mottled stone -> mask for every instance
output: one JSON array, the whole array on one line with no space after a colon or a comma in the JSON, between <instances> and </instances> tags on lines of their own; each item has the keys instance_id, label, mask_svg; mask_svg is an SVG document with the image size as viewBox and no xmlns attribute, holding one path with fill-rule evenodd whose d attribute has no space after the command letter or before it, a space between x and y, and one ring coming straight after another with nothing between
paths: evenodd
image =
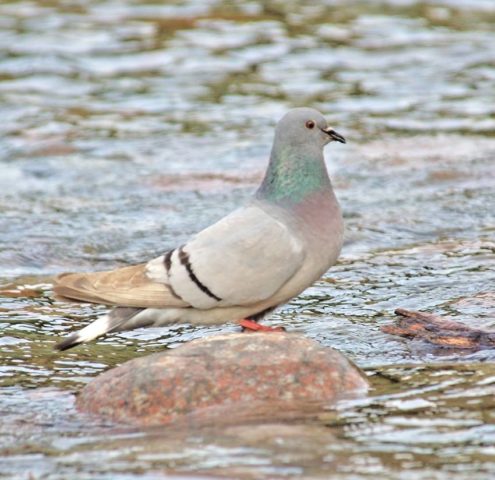
<instances>
[{"instance_id":1,"label":"mottled stone","mask_svg":"<svg viewBox=\"0 0 495 480\"><path fill-rule=\"evenodd\" d=\"M227 423L259 419L267 420L299 417L314 413L334 404L341 399L365 395L367 388L367 381L358 369L342 355L298 334L274 333L246 333L213 336L193 341L175 349L132 360L99 376L85 387L78 398L78 408L82 411L101 415L113 420L138 425L156 425L180 422Z\"/></svg>"}]
</instances>

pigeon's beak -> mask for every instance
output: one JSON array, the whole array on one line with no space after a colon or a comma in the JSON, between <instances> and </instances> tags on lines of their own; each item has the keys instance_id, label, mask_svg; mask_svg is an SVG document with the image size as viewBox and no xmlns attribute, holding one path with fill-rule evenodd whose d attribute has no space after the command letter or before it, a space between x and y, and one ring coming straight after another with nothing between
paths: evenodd
<instances>
[{"instance_id":1,"label":"pigeon's beak","mask_svg":"<svg viewBox=\"0 0 495 480\"><path fill-rule=\"evenodd\" d=\"M321 130L332 138L332 140L340 142L345 144L346 142L345 138L330 127L327 127Z\"/></svg>"}]
</instances>

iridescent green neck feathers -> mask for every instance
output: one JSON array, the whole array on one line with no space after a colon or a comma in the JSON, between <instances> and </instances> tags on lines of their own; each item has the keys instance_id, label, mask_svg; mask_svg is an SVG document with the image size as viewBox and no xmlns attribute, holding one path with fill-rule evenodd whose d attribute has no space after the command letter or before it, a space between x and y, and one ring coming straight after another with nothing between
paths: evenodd
<instances>
[{"instance_id":1,"label":"iridescent green neck feathers","mask_svg":"<svg viewBox=\"0 0 495 480\"><path fill-rule=\"evenodd\" d=\"M330 182L324 161L322 149L318 146L308 149L308 145L297 145L291 144L281 145L275 142L272 151L268 168L264 179L255 197L281 203L298 204L310 195L320 190L330 188Z\"/></svg>"}]
</instances>

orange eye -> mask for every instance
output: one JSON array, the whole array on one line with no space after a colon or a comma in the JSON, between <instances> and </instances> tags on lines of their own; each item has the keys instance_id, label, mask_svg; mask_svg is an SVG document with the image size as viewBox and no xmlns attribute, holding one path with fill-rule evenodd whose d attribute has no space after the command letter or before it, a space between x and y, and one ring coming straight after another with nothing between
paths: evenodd
<instances>
[{"instance_id":1,"label":"orange eye","mask_svg":"<svg viewBox=\"0 0 495 480\"><path fill-rule=\"evenodd\" d=\"M315 122L311 120L308 120L305 125L308 129L313 129L315 126Z\"/></svg>"}]
</instances>

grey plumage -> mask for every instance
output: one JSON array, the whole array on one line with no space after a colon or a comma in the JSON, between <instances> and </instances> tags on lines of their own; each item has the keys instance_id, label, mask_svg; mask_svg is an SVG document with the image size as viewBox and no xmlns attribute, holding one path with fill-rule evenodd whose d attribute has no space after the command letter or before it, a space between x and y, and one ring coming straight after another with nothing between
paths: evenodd
<instances>
[{"instance_id":1,"label":"grey plumage","mask_svg":"<svg viewBox=\"0 0 495 480\"><path fill-rule=\"evenodd\" d=\"M198 324L216 324L254 317L285 302L305 289L321 276L336 261L341 249L343 233L342 215L324 164L323 147L331 141L345 142L342 136L329 127L321 114L313 109L302 108L292 110L278 123L268 169L262 184L250 202L194 236L188 242L147 263L108 272L62 275L53 289L58 296L68 299L113 305L117 308L59 344L58 349L65 349L109 332L151 325L158 326L179 322Z\"/></svg>"},{"instance_id":2,"label":"grey plumage","mask_svg":"<svg viewBox=\"0 0 495 480\"><path fill-rule=\"evenodd\" d=\"M56 344L55 348L61 351L69 349L97 336L104 334L126 329L124 327L125 323L142 310L141 308L121 307L115 308L107 314L101 317L80 331L68 337L62 341Z\"/></svg>"}]
</instances>

